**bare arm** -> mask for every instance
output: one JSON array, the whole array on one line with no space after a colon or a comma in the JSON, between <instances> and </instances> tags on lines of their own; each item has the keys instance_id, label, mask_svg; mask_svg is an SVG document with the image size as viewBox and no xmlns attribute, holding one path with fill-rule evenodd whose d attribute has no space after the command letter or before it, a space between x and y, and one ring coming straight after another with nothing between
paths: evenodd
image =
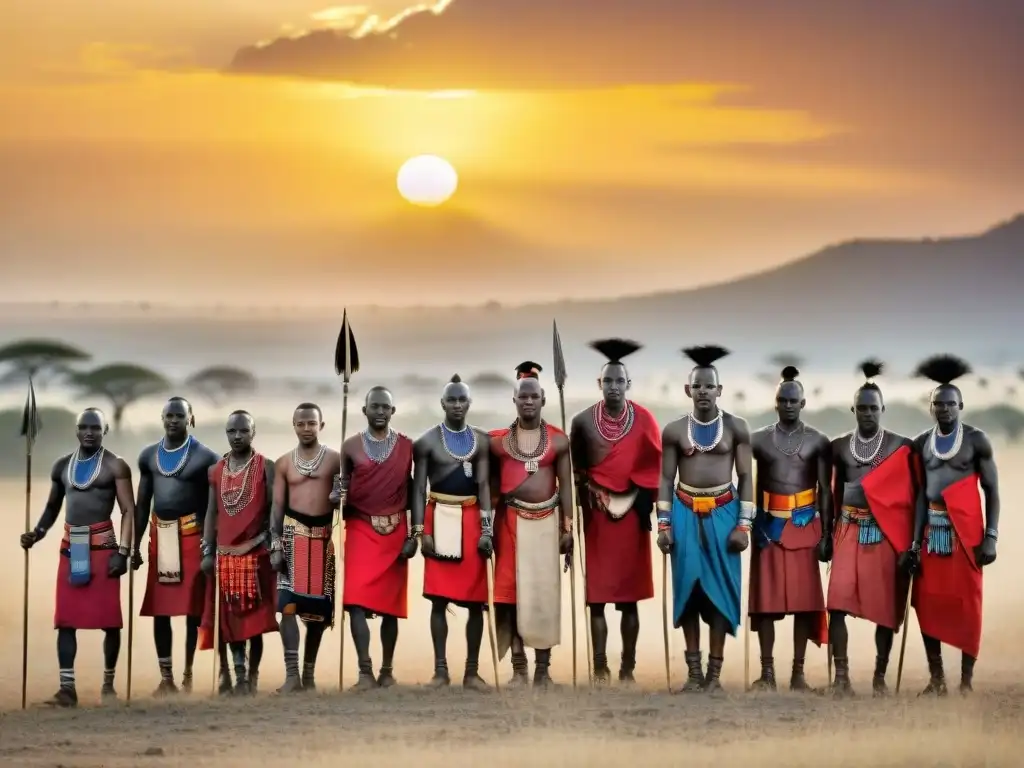
<instances>
[{"instance_id":1,"label":"bare arm","mask_svg":"<svg viewBox=\"0 0 1024 768\"><path fill-rule=\"evenodd\" d=\"M752 451L751 436L748 424L744 419L733 416L735 440L734 461L737 478L737 488L741 502L750 505L753 501L753 492ZM753 509L748 509L749 513L747 519L752 521Z\"/></svg>"},{"instance_id":2,"label":"bare arm","mask_svg":"<svg viewBox=\"0 0 1024 768\"><path fill-rule=\"evenodd\" d=\"M832 444L833 466L832 490L833 508L833 513L830 519L823 519L823 535L831 535L841 512L845 489L846 475L845 465L843 461L840 447L834 440Z\"/></svg>"},{"instance_id":3,"label":"bare arm","mask_svg":"<svg viewBox=\"0 0 1024 768\"><path fill-rule=\"evenodd\" d=\"M208 501L204 525L203 542L203 556L214 555L216 551L217 531L217 515L218 509L217 498L218 490L214 475L214 466L208 470L209 488Z\"/></svg>"},{"instance_id":4,"label":"bare arm","mask_svg":"<svg viewBox=\"0 0 1024 768\"><path fill-rule=\"evenodd\" d=\"M409 504L413 526L424 526L426 500L429 478L430 437L429 433L422 436L415 442L413 452L413 478Z\"/></svg>"},{"instance_id":5,"label":"bare arm","mask_svg":"<svg viewBox=\"0 0 1024 768\"><path fill-rule=\"evenodd\" d=\"M985 536L994 540L998 538L998 531L1000 507L1000 499L998 487L998 474L991 443L985 434L979 431L973 434L975 463L976 470L979 476L979 482L985 498L986 519L985 524Z\"/></svg>"},{"instance_id":6,"label":"bare arm","mask_svg":"<svg viewBox=\"0 0 1024 768\"><path fill-rule=\"evenodd\" d=\"M116 498L122 517L120 541L123 543L118 548L126 554L131 552L132 544L134 540L135 506L135 497L130 466L123 459L117 458L114 462L113 468Z\"/></svg>"},{"instance_id":7,"label":"bare arm","mask_svg":"<svg viewBox=\"0 0 1024 768\"><path fill-rule=\"evenodd\" d=\"M563 523L563 532L571 531L573 511L572 470L568 438L563 438L559 441L562 445L557 458L556 469L558 484L559 501Z\"/></svg>"},{"instance_id":8,"label":"bare arm","mask_svg":"<svg viewBox=\"0 0 1024 768\"><path fill-rule=\"evenodd\" d=\"M140 549L142 540L148 524L152 505L154 489L153 478L149 463L149 449L144 449L139 457L138 464L140 475L140 481L135 508L136 513L135 520L134 539L136 551Z\"/></svg>"},{"instance_id":9,"label":"bare arm","mask_svg":"<svg viewBox=\"0 0 1024 768\"><path fill-rule=\"evenodd\" d=\"M489 438L486 432L479 432L478 439L482 442L476 453L474 460L478 490L477 494L481 519L493 520L493 509L490 486L491 481L490 474L490 461Z\"/></svg>"},{"instance_id":10,"label":"bare arm","mask_svg":"<svg viewBox=\"0 0 1024 768\"><path fill-rule=\"evenodd\" d=\"M911 452L909 457L911 476L914 485L915 503L914 528L912 534L912 542L920 546L923 539L928 517L928 507L925 470L923 459L923 451L925 440L925 436L919 436L910 443Z\"/></svg>"},{"instance_id":11,"label":"bare arm","mask_svg":"<svg viewBox=\"0 0 1024 768\"><path fill-rule=\"evenodd\" d=\"M55 463L51 471L51 488L43 511L34 529L37 540L42 539L49 530L55 523L58 518L62 508L65 496L65 488L62 475L68 459L62 459Z\"/></svg>"},{"instance_id":12,"label":"bare arm","mask_svg":"<svg viewBox=\"0 0 1024 768\"><path fill-rule=\"evenodd\" d=\"M349 451L348 440L342 446L340 461L338 494L336 498L332 493L332 503L334 510L344 506L347 495L350 479L353 469L353 463Z\"/></svg>"},{"instance_id":13,"label":"bare arm","mask_svg":"<svg viewBox=\"0 0 1024 768\"><path fill-rule=\"evenodd\" d=\"M830 441L822 436L822 446L817 457L817 494L820 519L822 523L822 534L824 538L830 535L833 516L833 501L831 492L832 470L832 453Z\"/></svg>"},{"instance_id":14,"label":"bare arm","mask_svg":"<svg viewBox=\"0 0 1024 768\"><path fill-rule=\"evenodd\" d=\"M675 426L678 422L673 422L664 429L662 436L662 460L661 481L659 491L659 499L657 503L659 524L665 524L669 522L675 483L678 470L680 448Z\"/></svg>"},{"instance_id":15,"label":"bare arm","mask_svg":"<svg viewBox=\"0 0 1024 768\"><path fill-rule=\"evenodd\" d=\"M283 535L283 526L284 514L288 501L287 495L288 489L287 476L286 478L287 467L284 463L290 460L290 456L286 455L279 458L274 466L275 470L275 480L271 494L272 502L270 514L270 529L272 542L277 540Z\"/></svg>"},{"instance_id":16,"label":"bare arm","mask_svg":"<svg viewBox=\"0 0 1024 768\"><path fill-rule=\"evenodd\" d=\"M569 444L570 448L570 458L576 487L579 488L585 479L589 468L585 428L581 422L587 411L574 417L570 426Z\"/></svg>"}]
</instances>

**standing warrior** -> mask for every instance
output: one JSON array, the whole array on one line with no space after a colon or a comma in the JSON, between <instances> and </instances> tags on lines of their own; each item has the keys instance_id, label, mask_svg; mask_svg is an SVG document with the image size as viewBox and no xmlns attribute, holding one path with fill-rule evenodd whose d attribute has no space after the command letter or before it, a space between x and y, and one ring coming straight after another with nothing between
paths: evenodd
<instances>
[{"instance_id":1,"label":"standing warrior","mask_svg":"<svg viewBox=\"0 0 1024 768\"><path fill-rule=\"evenodd\" d=\"M103 448L102 443L109 427L101 410L90 407L78 415L76 422L79 449L56 460L51 471L51 488L45 508L35 528L19 537L21 546L27 550L41 540L55 523L66 500L66 519L58 564L54 624L58 634L57 644L60 684L59 690L47 703L54 706L75 707L78 703L74 667L77 650L77 630L104 630L104 671L101 695L105 701L116 698L114 679L121 643L122 614L120 598L120 577L128 571L129 546L118 545L111 518L115 500L121 512L121 542L132 542L134 518L134 501L130 467L124 460Z\"/></svg>"},{"instance_id":2,"label":"standing warrior","mask_svg":"<svg viewBox=\"0 0 1024 768\"><path fill-rule=\"evenodd\" d=\"M916 373L937 383L931 395L931 411L937 425L914 440L924 468L924 493L920 495L915 524L915 534L909 570L920 570L914 582L913 601L924 642L931 677L924 694L946 695L946 689L940 643L950 644L962 651L960 693L971 692L973 671L979 653L982 625L982 569L995 561L1000 506L997 471L991 444L985 433L961 421L962 394L953 382L971 372L968 363L946 355L931 358L920 365ZM985 501L983 514L979 484Z\"/></svg>"},{"instance_id":3,"label":"standing warrior","mask_svg":"<svg viewBox=\"0 0 1024 768\"><path fill-rule=\"evenodd\" d=\"M774 664L775 622L788 614L794 617L794 656L790 685L790 690L809 691L803 671L808 639L819 645L828 642L827 620L819 564L827 543L823 536L822 519L831 519L831 443L827 436L801 421L801 413L806 404L803 386L798 380L799 372L793 365L782 370L776 394L777 423L752 433L753 460L756 466L756 500L758 508L754 526L754 546L751 559L748 607L752 630L758 633L762 670L760 678L754 684L754 689L777 690Z\"/></svg>"},{"instance_id":4,"label":"standing warrior","mask_svg":"<svg viewBox=\"0 0 1024 768\"><path fill-rule=\"evenodd\" d=\"M479 655L483 634L483 611L487 601L487 560L492 554L492 519L490 491L488 433L465 423L472 401L469 388L456 373L444 388L441 399L444 420L419 438L414 445L414 491L410 503L414 531L422 531L421 544L424 559L424 595L432 604L430 625L435 657L435 671L429 686L439 688L451 684L445 655L448 631L446 612L449 602L467 608L469 614L466 629L467 655L463 687L486 692L489 688L479 675Z\"/></svg>"},{"instance_id":5,"label":"standing warrior","mask_svg":"<svg viewBox=\"0 0 1024 768\"><path fill-rule=\"evenodd\" d=\"M396 410L391 392L381 385L369 390L362 410L367 420L367 429L347 439L342 448L339 485L331 494L332 506L342 505L345 523L343 609L348 612L359 665L359 678L353 689L359 691L395 685L393 658L398 636L398 619L407 617L408 560L416 554L418 529L410 528L408 514L414 444L408 437L393 430L389 425ZM368 619L381 616L382 665L376 678L373 673Z\"/></svg>"},{"instance_id":6,"label":"standing warrior","mask_svg":"<svg viewBox=\"0 0 1024 768\"><path fill-rule=\"evenodd\" d=\"M340 454L319 443L319 434L324 426L322 411L315 403L301 403L293 412L293 425L299 445L276 461L271 516L271 565L277 573L277 609L282 615L280 626L287 678L279 693L315 690L315 665L324 629L334 623L335 553L332 539L333 509L330 499L334 476L340 472ZM299 631L297 617L302 619L307 629L301 679L299 675Z\"/></svg>"},{"instance_id":7,"label":"standing warrior","mask_svg":"<svg viewBox=\"0 0 1024 768\"><path fill-rule=\"evenodd\" d=\"M176 694L172 665L172 617L186 616L185 667L181 686L187 693L192 690L192 672L207 587L201 569L201 536L209 493L209 470L220 458L187 432L195 424L191 404L183 397L174 397L167 401L161 413L165 435L162 440L143 449L137 460L140 472L135 521L135 554L131 566L136 570L142 565L141 548L142 539L152 516L147 584L140 615L153 617L154 637L161 679L155 695Z\"/></svg>"},{"instance_id":8,"label":"standing warrior","mask_svg":"<svg viewBox=\"0 0 1024 768\"><path fill-rule=\"evenodd\" d=\"M207 597L200 633L200 649L213 648L214 599L219 600L219 640L230 645L234 669L236 695L257 693L259 668L263 653L263 634L278 632L276 616L276 584L268 546L271 503L274 481L274 463L251 448L256 426L253 418L247 411L235 411L229 415L225 430L231 450L209 470L210 491L204 528L202 569L208 578ZM231 688L230 673L226 666L221 666L221 690ZM248 675L246 668L246 642L250 651ZM216 582L219 594L214 596Z\"/></svg>"},{"instance_id":9,"label":"standing warrior","mask_svg":"<svg viewBox=\"0 0 1024 768\"><path fill-rule=\"evenodd\" d=\"M651 412L626 398L631 382L622 359L642 348L638 343L621 339L591 341L590 346L608 359L597 378L603 400L574 417L570 429L570 445L578 499L583 509L583 523L586 546L586 601L590 608L594 655L593 664L595 682L605 685L610 679L606 652L608 633L605 605L612 602L621 614L622 655L618 679L627 683L633 683L639 627L638 602L654 597L651 555L652 514L660 481L662 458L660 430Z\"/></svg>"},{"instance_id":10,"label":"standing warrior","mask_svg":"<svg viewBox=\"0 0 1024 768\"><path fill-rule=\"evenodd\" d=\"M873 379L883 371L883 363L869 359L859 366L866 380L856 392L852 409L858 426L851 432L832 440L833 474L833 516L823 518L823 557L832 563L827 599L830 622L830 638L835 664L834 694L841 696L853 694L849 673L847 615L868 620L875 624L876 663L872 686L875 696L886 694L885 676L894 637L904 615L907 584L898 567L899 556L909 550L911 544L916 491L914 487L912 444L910 439L881 428L881 417L885 410L882 392ZM833 521L839 523L833 539Z\"/></svg>"},{"instance_id":11,"label":"standing warrior","mask_svg":"<svg viewBox=\"0 0 1024 768\"><path fill-rule=\"evenodd\" d=\"M540 365L526 361L518 366L513 398L518 418L507 428L490 431L490 450L494 463L498 503L495 508L495 574L494 593L499 657L511 648L513 672L512 686L524 685L528 679L525 645L535 649L534 686L544 687L552 682L549 673L551 648L561 642L561 554L571 558L573 544L571 467L568 437L562 431L546 423L541 416L546 397L539 381Z\"/></svg>"},{"instance_id":12,"label":"standing warrior","mask_svg":"<svg viewBox=\"0 0 1024 768\"><path fill-rule=\"evenodd\" d=\"M714 363L728 354L725 349L711 345L682 350L694 363L685 392L693 401L693 413L667 424L662 439L664 453L658 514L658 547L672 558L674 626L683 628L688 676L682 692L719 691L726 633L735 635L740 622L741 578L741 552L747 548L754 515L750 428L744 419L722 411L716 403L723 390ZM700 648L700 620L709 625L709 657L705 675ZM737 480L732 482L734 468Z\"/></svg>"}]
</instances>

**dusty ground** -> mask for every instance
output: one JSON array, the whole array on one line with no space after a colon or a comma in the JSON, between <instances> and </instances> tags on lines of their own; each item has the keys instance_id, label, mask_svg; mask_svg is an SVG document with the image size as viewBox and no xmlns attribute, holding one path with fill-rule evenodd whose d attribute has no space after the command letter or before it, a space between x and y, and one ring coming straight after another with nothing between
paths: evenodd
<instances>
[{"instance_id":1,"label":"dusty ground","mask_svg":"<svg viewBox=\"0 0 1024 768\"><path fill-rule=\"evenodd\" d=\"M410 589L410 619L402 623L395 668L403 687L364 695L337 695L338 633L329 633L323 644L318 679L325 693L281 700L271 693L284 678L279 639L268 636L259 696L253 701L211 701L207 693L212 671L209 652L198 655L195 695L167 704L149 698L158 678L149 620L134 621L133 703L109 708L95 707L102 669L100 632L80 635L77 679L83 706L76 712L20 711L22 556L16 542L24 505L21 483L0 486L12 532L0 545L0 572L8 597L0 622L0 764L34 766L260 765L299 759L311 767L364 758L376 765L558 765L621 765L629 760L658 765L708 765L741 760L758 765L939 765L948 766L1017 765L1024 761L1024 736L1020 735L1024 700L1020 640L1024 624L1024 598L1020 593L1024 527L1015 515L1024 487L1018 472L1024 452L998 447L1004 496L999 559L986 575L985 635L972 698L931 702L915 698L927 674L915 619L911 618L902 697L879 702L866 695L845 703L813 696L743 694L743 634L727 643L724 680L732 693L722 698L671 696L664 692L660 596L643 604L638 691L571 691L570 614L565 610L563 645L555 650L554 675L566 688L550 694L465 695L459 688L435 694L417 688L431 673L427 603L417 597L421 581L420 560L414 569ZM31 554L29 702L47 698L58 686L51 610L57 537L50 537ZM857 621L850 627L854 684L867 694L874 657L871 628ZM453 676L462 674L464 616L452 617L448 657ZM826 683L825 650L811 647L806 665L812 685ZM786 626L780 628L775 660L783 678L791 660ZM677 685L685 672L679 632L672 637L673 675ZM346 683L355 682L354 650L346 637ZM181 674L183 625L176 624L175 673ZM36 481L32 517L34 522L45 497L45 481ZM582 615L579 611L579 676L586 680ZM127 650L119 663L118 691L126 693ZM958 655L947 651L947 669L955 679L959 666ZM756 635L751 638L751 677L757 673ZM482 658L485 679L494 678L486 650ZM617 661L619 647L613 633L608 656ZM660 555L656 557L656 587L661 584ZM500 671L502 681L511 673L507 658ZM143 592L141 577L135 595L136 611ZM895 652L889 682L895 683Z\"/></svg>"}]
</instances>

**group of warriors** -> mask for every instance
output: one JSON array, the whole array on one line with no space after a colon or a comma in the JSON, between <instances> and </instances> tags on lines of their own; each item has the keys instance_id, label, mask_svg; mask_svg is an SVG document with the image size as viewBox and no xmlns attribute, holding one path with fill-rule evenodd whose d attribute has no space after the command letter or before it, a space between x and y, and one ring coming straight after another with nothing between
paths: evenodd
<instances>
[{"instance_id":1,"label":"group of warriors","mask_svg":"<svg viewBox=\"0 0 1024 768\"><path fill-rule=\"evenodd\" d=\"M164 438L139 454L137 496L128 463L102 446L108 423L99 409L86 409L77 419L78 449L54 463L47 505L36 527L20 539L26 550L45 537L66 510L57 575L55 618L61 685L50 704L75 706L76 631L104 630L104 697L113 697L122 623L120 577L143 565L142 542L149 527L148 572L141 615L152 617L162 695L180 691L172 670L172 617L186 617L185 665L180 689L191 690L194 652L218 646L221 693L256 693L265 634L280 632L287 674L281 693L316 689L315 668L323 631L336 620L334 513L343 521L342 629L347 615L358 660L357 691L392 686L399 620L408 616L408 561L421 551L434 657L433 688L451 685L446 652L450 606L468 611L463 687L487 692L479 667L485 613L492 606L498 659L511 652L512 686L529 683L527 648L534 649L533 685L550 685L551 649L561 643L562 578L574 557L574 502L580 507L585 549L584 592L593 682L610 683L607 606L621 613L620 684L633 683L640 623L637 603L654 597L651 537L671 565L671 625L683 629L687 675L682 692L719 691L726 635L736 635L741 622L741 553L752 544L747 616L760 644L761 673L754 688L776 690L775 624L786 615L794 618L792 690L811 690L803 672L807 642L830 645L835 673L828 686L837 695L851 695L847 617L875 624L874 694L883 695L894 636L905 619L908 598L916 609L930 671L927 694L946 694L941 645L962 651L960 691L969 692L981 637L983 567L995 561L999 511L996 467L988 437L961 420L962 396L955 383L970 367L948 354L928 359L917 370L935 384L930 400L935 426L912 440L883 428L882 364L862 363L865 380L853 395L854 429L833 440L801 420L805 394L796 368L784 368L776 393L777 423L756 431L717 404L723 390L716 364L728 352L710 345L683 350L694 364L685 389L693 409L661 430L650 412L627 397L632 383L623 360L641 346L618 338L591 343L606 359L597 380L602 399L573 418L568 433L547 422L540 364L518 365L513 395L516 418L507 428L486 431L468 424L471 390L456 374L441 393L442 421L414 441L390 427L396 404L387 387L371 387L364 398L365 429L344 441L340 453L321 443L322 409L308 402L293 411L297 447L274 462L254 449L256 423L248 411L233 411L225 423L229 451L222 456L194 439L192 405L177 396L162 407ZM378 618L382 656L375 670L370 651L370 620ZM710 628L707 664L701 656L701 622ZM123 516L118 538L111 521L115 500ZM818 563L832 563L826 591ZM300 618L307 628L300 671Z\"/></svg>"}]
</instances>

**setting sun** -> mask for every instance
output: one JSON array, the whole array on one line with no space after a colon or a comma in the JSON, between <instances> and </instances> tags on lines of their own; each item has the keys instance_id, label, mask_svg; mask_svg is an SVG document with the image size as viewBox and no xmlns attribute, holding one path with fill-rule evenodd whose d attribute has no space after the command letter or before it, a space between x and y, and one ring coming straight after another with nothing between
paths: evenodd
<instances>
[{"instance_id":1,"label":"setting sun","mask_svg":"<svg viewBox=\"0 0 1024 768\"><path fill-rule=\"evenodd\" d=\"M456 191L458 184L458 176L454 168L446 159L433 155L421 155L408 159L400 168L397 175L397 188L402 197L411 203L423 206L437 206L448 200Z\"/></svg>"}]
</instances>

